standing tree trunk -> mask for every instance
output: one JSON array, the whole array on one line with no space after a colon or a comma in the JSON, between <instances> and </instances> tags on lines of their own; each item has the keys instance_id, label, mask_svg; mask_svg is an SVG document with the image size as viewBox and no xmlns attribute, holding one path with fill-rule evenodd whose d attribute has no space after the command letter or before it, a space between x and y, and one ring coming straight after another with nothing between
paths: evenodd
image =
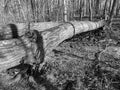
<instances>
[{"instance_id":1,"label":"standing tree trunk","mask_svg":"<svg viewBox=\"0 0 120 90\"><path fill-rule=\"evenodd\" d=\"M111 23L111 19L113 16L116 8L117 2L118 0L114 0L112 4L112 7L110 12L110 16L109 17Z\"/></svg>"},{"instance_id":2,"label":"standing tree trunk","mask_svg":"<svg viewBox=\"0 0 120 90\"><path fill-rule=\"evenodd\" d=\"M92 14L93 14L92 11L92 4L91 6L92 2L93 1L89 0L89 19L91 22L93 17Z\"/></svg>"},{"instance_id":3,"label":"standing tree trunk","mask_svg":"<svg viewBox=\"0 0 120 90\"><path fill-rule=\"evenodd\" d=\"M103 13L104 19L105 17L105 16L107 8L107 4L108 0L106 0L105 3Z\"/></svg>"},{"instance_id":4,"label":"standing tree trunk","mask_svg":"<svg viewBox=\"0 0 120 90\"><path fill-rule=\"evenodd\" d=\"M95 0L96 2L95 8L95 12L98 17L99 14L99 6L100 0Z\"/></svg>"},{"instance_id":5,"label":"standing tree trunk","mask_svg":"<svg viewBox=\"0 0 120 90\"><path fill-rule=\"evenodd\" d=\"M87 4L86 6L86 0L83 0L84 7L83 8L83 17L86 16L86 12L87 12L86 8Z\"/></svg>"},{"instance_id":6,"label":"standing tree trunk","mask_svg":"<svg viewBox=\"0 0 120 90\"><path fill-rule=\"evenodd\" d=\"M68 1L66 0L64 0L64 21L67 22L68 20L67 13L67 9Z\"/></svg>"},{"instance_id":7,"label":"standing tree trunk","mask_svg":"<svg viewBox=\"0 0 120 90\"><path fill-rule=\"evenodd\" d=\"M119 14L120 6L118 5L117 4L116 15L117 17Z\"/></svg>"},{"instance_id":8,"label":"standing tree trunk","mask_svg":"<svg viewBox=\"0 0 120 90\"><path fill-rule=\"evenodd\" d=\"M80 22L82 19L82 12L83 2L84 1L80 0L80 6L79 17Z\"/></svg>"}]
</instances>

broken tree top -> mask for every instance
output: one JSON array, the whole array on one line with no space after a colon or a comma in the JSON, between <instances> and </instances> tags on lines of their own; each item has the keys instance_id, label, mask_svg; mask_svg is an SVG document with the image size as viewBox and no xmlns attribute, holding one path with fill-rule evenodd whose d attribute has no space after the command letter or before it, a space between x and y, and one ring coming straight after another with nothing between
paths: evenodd
<instances>
[{"instance_id":1,"label":"broken tree top","mask_svg":"<svg viewBox=\"0 0 120 90\"><path fill-rule=\"evenodd\" d=\"M73 35L78 34L80 33L89 31L94 30L96 29L104 26L106 22L103 20L96 22L87 21L75 22L67 22L59 24L60 23L50 22L36 23L32 25L31 30L35 29L36 30L40 31L41 34L43 38L43 45L45 52L45 60L46 60L49 53L63 41L73 36ZM25 49L23 45L22 44L19 39L12 39L8 40L1 40L0 43L0 71L3 71L1 70L6 69L20 64L21 59L25 56ZM18 33L20 36L25 33L26 27L26 25L22 23L20 24L16 24L18 28Z\"/></svg>"}]
</instances>

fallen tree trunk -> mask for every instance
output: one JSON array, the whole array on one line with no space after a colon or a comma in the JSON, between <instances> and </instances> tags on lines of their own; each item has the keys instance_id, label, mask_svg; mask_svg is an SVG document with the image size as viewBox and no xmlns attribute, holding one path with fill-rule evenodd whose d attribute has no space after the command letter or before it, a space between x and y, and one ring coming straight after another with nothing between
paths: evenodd
<instances>
[{"instance_id":1,"label":"fallen tree trunk","mask_svg":"<svg viewBox=\"0 0 120 90\"><path fill-rule=\"evenodd\" d=\"M0 41L0 72L9 68L20 64L20 60L26 55L26 52L24 48L22 42L21 44L20 40L14 39L12 40L8 40Z\"/></svg>"},{"instance_id":2,"label":"fallen tree trunk","mask_svg":"<svg viewBox=\"0 0 120 90\"><path fill-rule=\"evenodd\" d=\"M42 35L44 40L44 46L46 53L46 54L50 52L59 44L63 41L75 35L80 33L89 31L94 30L98 28L103 27L105 25L105 21L104 20L100 20L102 21L96 22L85 21L77 22L65 23L60 25L46 30L47 31L42 31Z\"/></svg>"},{"instance_id":3,"label":"fallen tree trunk","mask_svg":"<svg viewBox=\"0 0 120 90\"><path fill-rule=\"evenodd\" d=\"M46 60L49 53L64 40L69 38L76 34L78 34L84 32L90 31L104 26L106 21L102 20L98 22L93 22L87 21L77 22L65 23L58 25L56 23L56 26L48 29L43 30L42 32L41 29L36 29L39 31L41 31L41 34L43 38L43 45L45 52L45 60ZM5 70L9 68L20 64L21 59L26 55L26 51L25 50L24 45L21 44L19 40L15 39L12 40L0 41L0 71ZM20 28L17 29L19 29L19 33L22 34L21 32L22 32ZM36 28L41 27L38 24L38 27L36 25ZM16 26L20 27L19 25ZM30 54L28 57L31 56Z\"/></svg>"},{"instance_id":4,"label":"fallen tree trunk","mask_svg":"<svg viewBox=\"0 0 120 90\"><path fill-rule=\"evenodd\" d=\"M30 28L31 30L35 29L36 30L43 31L48 29L59 25L61 23L53 22L42 22L38 23L32 23L30 24ZM22 23L18 23L14 25L17 25L19 31L19 35L21 35L25 33L28 28L28 24Z\"/></svg>"}]
</instances>

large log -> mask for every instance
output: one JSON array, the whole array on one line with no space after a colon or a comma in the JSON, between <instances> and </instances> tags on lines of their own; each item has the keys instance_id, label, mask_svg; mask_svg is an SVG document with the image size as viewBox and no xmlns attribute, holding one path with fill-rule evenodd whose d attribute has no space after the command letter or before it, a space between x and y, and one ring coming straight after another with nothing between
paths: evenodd
<instances>
[{"instance_id":1,"label":"large log","mask_svg":"<svg viewBox=\"0 0 120 90\"><path fill-rule=\"evenodd\" d=\"M31 30L35 29L36 30L43 31L48 29L59 25L61 23L55 22L41 22L39 23L30 23L30 28ZM22 23L18 23L16 24L17 26L19 31L19 35L21 35L25 33L28 28L28 24Z\"/></svg>"},{"instance_id":2,"label":"large log","mask_svg":"<svg viewBox=\"0 0 120 90\"><path fill-rule=\"evenodd\" d=\"M41 29L37 28L41 26L38 25L38 27L36 26L37 30L42 32L41 33L41 34L43 38L43 45L45 52L45 61L46 61L48 54L57 46L63 41L66 39L70 38L71 37L76 34L89 31L92 30L102 27L105 25L105 21L103 20L96 22L85 21L79 22L64 23L59 25L56 24L57 26L41 31ZM19 39L12 39L10 40L6 40L0 41L0 73L3 70L7 69L14 66L19 65L22 58L26 55L26 50L25 52L24 44L23 46ZM19 35L22 32L20 28L19 27L20 31L19 29ZM19 25L16 26L20 27ZM31 55L28 56L31 57ZM22 28L24 27L23 25Z\"/></svg>"},{"instance_id":3,"label":"large log","mask_svg":"<svg viewBox=\"0 0 120 90\"><path fill-rule=\"evenodd\" d=\"M8 40L0 41L0 72L9 68L20 64L20 60L26 55L26 52L23 45L20 40L16 39L11 39L13 40Z\"/></svg>"},{"instance_id":4,"label":"large log","mask_svg":"<svg viewBox=\"0 0 120 90\"><path fill-rule=\"evenodd\" d=\"M65 23L60 25L46 30L47 31L42 31L42 35L44 40L44 46L46 53L47 54L57 46L59 45L57 44L59 44L66 39L67 39L75 35L80 33L89 31L94 30L96 29L97 31L97 28L103 27L105 25L105 21L103 20L96 22L85 21L77 22Z\"/></svg>"},{"instance_id":5,"label":"large log","mask_svg":"<svg viewBox=\"0 0 120 90\"><path fill-rule=\"evenodd\" d=\"M43 39L45 51L48 52L49 52L59 44L66 39L67 39L71 37L76 34L89 31L91 30L95 30L96 29L104 26L106 22L103 20L96 22L87 21L75 22L61 23L49 22L39 23L35 23L31 25L31 30L35 29L36 30L40 31L42 34L44 41ZM19 32L19 36L20 35L24 34L27 28L27 25L22 23L18 24L16 24L18 28Z\"/></svg>"}]
</instances>

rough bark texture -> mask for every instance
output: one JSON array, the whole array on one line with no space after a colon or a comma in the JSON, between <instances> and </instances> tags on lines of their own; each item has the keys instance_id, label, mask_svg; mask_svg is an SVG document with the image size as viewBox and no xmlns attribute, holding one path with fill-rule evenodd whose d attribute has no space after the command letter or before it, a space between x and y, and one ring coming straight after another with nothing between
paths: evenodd
<instances>
[{"instance_id":1,"label":"rough bark texture","mask_svg":"<svg viewBox=\"0 0 120 90\"><path fill-rule=\"evenodd\" d=\"M35 24L31 23L30 26L31 31L32 30L35 29L36 30L43 31L48 29L59 25L61 23L55 22L43 22L39 23L33 23ZM18 23L16 24L17 26L19 31L19 35L21 35L25 33L25 32L28 28L28 24L22 23Z\"/></svg>"},{"instance_id":2,"label":"rough bark texture","mask_svg":"<svg viewBox=\"0 0 120 90\"><path fill-rule=\"evenodd\" d=\"M101 20L103 21L96 22L84 21L78 22L74 22L62 24L53 28L48 29L47 31L43 31L42 35L43 35L44 42L44 46L46 53L48 53L59 44L63 41L75 35L80 33L89 31L94 30L98 28L103 27L105 25L105 21Z\"/></svg>"},{"instance_id":3,"label":"rough bark texture","mask_svg":"<svg viewBox=\"0 0 120 90\"><path fill-rule=\"evenodd\" d=\"M19 40L15 39L11 40L8 40L0 41L0 71L5 70L9 68L20 64L20 61L22 58L23 57L26 55L26 52L22 44Z\"/></svg>"},{"instance_id":4,"label":"rough bark texture","mask_svg":"<svg viewBox=\"0 0 120 90\"><path fill-rule=\"evenodd\" d=\"M43 43L45 51L45 57L57 46L63 41L66 39L67 39L75 35L76 34L89 31L102 27L105 25L105 21L101 20L103 21L95 22L84 21L82 22L74 22L61 24L52 28L46 30L41 32L41 33L43 37ZM19 40L15 39L17 40L10 40L4 41L0 41L0 55L4 56L2 57L4 58L0 58L0 71L4 69L3 68L5 69L15 66L19 64L22 58L23 57L27 54L25 54L25 49L23 45L21 44ZM21 27L18 25L19 32L21 33L22 27ZM41 31L41 29L36 29L39 31ZM35 28L39 28L39 24L38 27ZM45 59L47 59L46 57ZM24 29L24 26L23 27ZM9 48L6 48L7 47Z\"/></svg>"}]
</instances>

